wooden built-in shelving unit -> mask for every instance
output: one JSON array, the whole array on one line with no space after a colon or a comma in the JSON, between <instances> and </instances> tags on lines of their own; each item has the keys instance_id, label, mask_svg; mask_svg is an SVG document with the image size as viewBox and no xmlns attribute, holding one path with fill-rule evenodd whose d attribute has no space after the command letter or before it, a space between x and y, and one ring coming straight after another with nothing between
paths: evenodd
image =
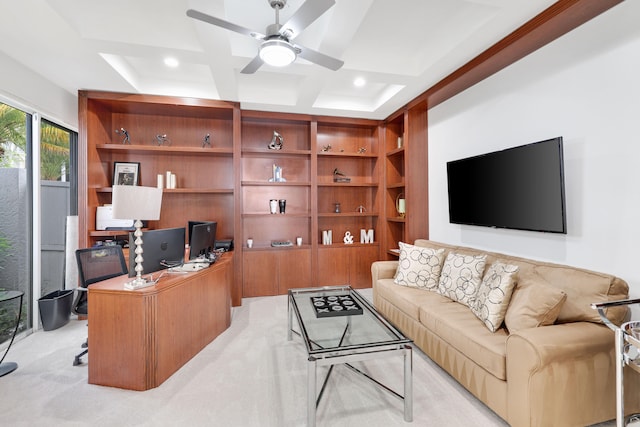
<instances>
[{"instance_id":1,"label":"wooden built-in shelving unit","mask_svg":"<svg viewBox=\"0 0 640 427\"><path fill-rule=\"evenodd\" d=\"M349 284L358 288L371 286L370 266L373 261L384 259L397 242L409 238L411 216L396 218L393 198L403 191L410 198L408 154L409 143L426 145L426 141L413 141L408 112L386 122L382 121L241 110L236 102L90 91L79 91L80 145L80 207L80 246L84 247L120 236L123 232L95 230L96 208L111 201L114 162L140 162L140 185L156 186L156 176L170 170L177 175L177 188L164 190L160 221L149 221L149 228L185 227L189 220L217 220L219 238L233 238L235 246L233 304L240 305L242 297L283 294L290 288L340 284ZM285 214L270 214L269 199L286 199ZM267 148L275 130L284 138L281 150ZM286 182L271 182L274 164L281 167ZM374 230L373 242L360 243L360 230ZM293 247L271 247L272 240L291 240ZM323 244L322 233L326 230L332 230L333 244ZM335 169L350 178L350 182L334 182ZM166 135L171 145L156 146L155 136ZM121 127L129 132L131 143L123 145ZM347 231L354 237L352 245L342 242ZM404 136L405 146L396 148L397 136ZM204 147L202 143L208 133L212 145ZM252 249L246 246L247 238L254 239ZM418 206L406 202L419 216ZM297 236L302 238L302 246L295 245ZM426 170L426 165L419 164L416 170ZM335 212L336 203L340 203L340 212Z\"/></svg>"}]
</instances>

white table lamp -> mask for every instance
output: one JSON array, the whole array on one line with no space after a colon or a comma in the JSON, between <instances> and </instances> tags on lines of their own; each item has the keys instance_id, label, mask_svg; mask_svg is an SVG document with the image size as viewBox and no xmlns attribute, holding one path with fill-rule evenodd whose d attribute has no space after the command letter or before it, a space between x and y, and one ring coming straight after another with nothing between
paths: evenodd
<instances>
[{"instance_id":1,"label":"white table lamp","mask_svg":"<svg viewBox=\"0 0 640 427\"><path fill-rule=\"evenodd\" d=\"M162 189L151 187L134 186L124 185L114 185L112 196L112 210L114 219L133 219L135 228L135 264L136 278L125 284L125 288L130 289L137 289L153 285L153 282L149 282L142 277L143 265L142 267L143 260L142 220L158 220L160 216L162 197Z\"/></svg>"}]
</instances>

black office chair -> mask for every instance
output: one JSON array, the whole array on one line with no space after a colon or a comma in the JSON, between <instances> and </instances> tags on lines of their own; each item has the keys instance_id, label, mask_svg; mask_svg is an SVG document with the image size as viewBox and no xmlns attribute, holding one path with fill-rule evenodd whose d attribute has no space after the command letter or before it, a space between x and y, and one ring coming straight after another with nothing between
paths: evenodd
<instances>
[{"instance_id":1,"label":"black office chair","mask_svg":"<svg viewBox=\"0 0 640 427\"><path fill-rule=\"evenodd\" d=\"M92 284L97 282L122 275L128 274L128 270L121 246L103 246L76 250L76 257L80 279L80 283L81 287L77 288L78 292L72 308L73 314L87 316L88 314L88 308L87 287ZM88 340L81 345L84 350L75 357L73 365L76 366L82 363L81 357L88 353Z\"/></svg>"}]
</instances>

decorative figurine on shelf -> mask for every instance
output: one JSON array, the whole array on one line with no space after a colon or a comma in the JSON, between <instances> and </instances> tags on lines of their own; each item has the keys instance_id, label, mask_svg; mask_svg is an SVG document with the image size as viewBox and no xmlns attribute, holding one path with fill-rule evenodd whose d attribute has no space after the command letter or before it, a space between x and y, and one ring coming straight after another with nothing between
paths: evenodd
<instances>
[{"instance_id":1,"label":"decorative figurine on shelf","mask_svg":"<svg viewBox=\"0 0 640 427\"><path fill-rule=\"evenodd\" d=\"M274 130L272 139L268 145L269 150L281 150L283 147L283 138L281 134Z\"/></svg>"},{"instance_id":2,"label":"decorative figurine on shelf","mask_svg":"<svg viewBox=\"0 0 640 427\"><path fill-rule=\"evenodd\" d=\"M162 135L159 134L155 136L157 146L171 145L170 141L166 134L162 134Z\"/></svg>"},{"instance_id":3,"label":"decorative figurine on shelf","mask_svg":"<svg viewBox=\"0 0 640 427\"><path fill-rule=\"evenodd\" d=\"M356 212L360 213L364 213L366 212L366 208L362 205L360 205L356 208Z\"/></svg>"},{"instance_id":4,"label":"decorative figurine on shelf","mask_svg":"<svg viewBox=\"0 0 640 427\"><path fill-rule=\"evenodd\" d=\"M341 213L341 204L339 202L335 202L337 203L334 203L334 213Z\"/></svg>"},{"instance_id":5,"label":"decorative figurine on shelf","mask_svg":"<svg viewBox=\"0 0 640 427\"><path fill-rule=\"evenodd\" d=\"M346 232L343 239L344 244L353 244L354 237L351 235L350 231L346 231Z\"/></svg>"},{"instance_id":6,"label":"decorative figurine on shelf","mask_svg":"<svg viewBox=\"0 0 640 427\"><path fill-rule=\"evenodd\" d=\"M406 214L406 202L405 197L403 193L400 193L396 198L396 209L398 213L399 217L404 218Z\"/></svg>"},{"instance_id":7,"label":"decorative figurine on shelf","mask_svg":"<svg viewBox=\"0 0 640 427\"><path fill-rule=\"evenodd\" d=\"M335 168L333 172L333 182L349 183L352 180L348 177L342 172Z\"/></svg>"},{"instance_id":8,"label":"decorative figurine on shelf","mask_svg":"<svg viewBox=\"0 0 640 427\"><path fill-rule=\"evenodd\" d=\"M211 147L212 145L210 139L210 135L209 133L203 138L202 147L203 149L206 145L207 146Z\"/></svg>"},{"instance_id":9,"label":"decorative figurine on shelf","mask_svg":"<svg viewBox=\"0 0 640 427\"><path fill-rule=\"evenodd\" d=\"M332 148L330 144L327 145L322 147L321 151L323 152L327 152L331 150L331 148Z\"/></svg>"},{"instance_id":10,"label":"decorative figurine on shelf","mask_svg":"<svg viewBox=\"0 0 640 427\"><path fill-rule=\"evenodd\" d=\"M269 182L286 182L286 179L281 175L283 175L282 171L282 167L278 166L274 164L273 167L273 174L272 178L269 178Z\"/></svg>"},{"instance_id":11,"label":"decorative figurine on shelf","mask_svg":"<svg viewBox=\"0 0 640 427\"><path fill-rule=\"evenodd\" d=\"M360 147L358 150L358 154L362 154L366 153L367 149L364 147Z\"/></svg>"},{"instance_id":12,"label":"decorative figurine on shelf","mask_svg":"<svg viewBox=\"0 0 640 427\"><path fill-rule=\"evenodd\" d=\"M115 133L117 134L121 134L123 135L123 139L122 144L131 144L130 140L130 136L127 130L123 128L120 128L120 130L117 130L116 128Z\"/></svg>"}]
</instances>

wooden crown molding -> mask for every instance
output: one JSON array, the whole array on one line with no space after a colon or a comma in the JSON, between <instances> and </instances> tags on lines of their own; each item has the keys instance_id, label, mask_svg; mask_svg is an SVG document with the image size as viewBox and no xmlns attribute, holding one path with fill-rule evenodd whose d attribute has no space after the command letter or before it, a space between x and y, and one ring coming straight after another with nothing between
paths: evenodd
<instances>
[{"instance_id":1,"label":"wooden crown molding","mask_svg":"<svg viewBox=\"0 0 640 427\"><path fill-rule=\"evenodd\" d=\"M411 109L425 103L431 108L449 99L490 76L503 69L613 7L625 0L560 0L555 3L492 46L421 94L400 110Z\"/></svg>"}]
</instances>

